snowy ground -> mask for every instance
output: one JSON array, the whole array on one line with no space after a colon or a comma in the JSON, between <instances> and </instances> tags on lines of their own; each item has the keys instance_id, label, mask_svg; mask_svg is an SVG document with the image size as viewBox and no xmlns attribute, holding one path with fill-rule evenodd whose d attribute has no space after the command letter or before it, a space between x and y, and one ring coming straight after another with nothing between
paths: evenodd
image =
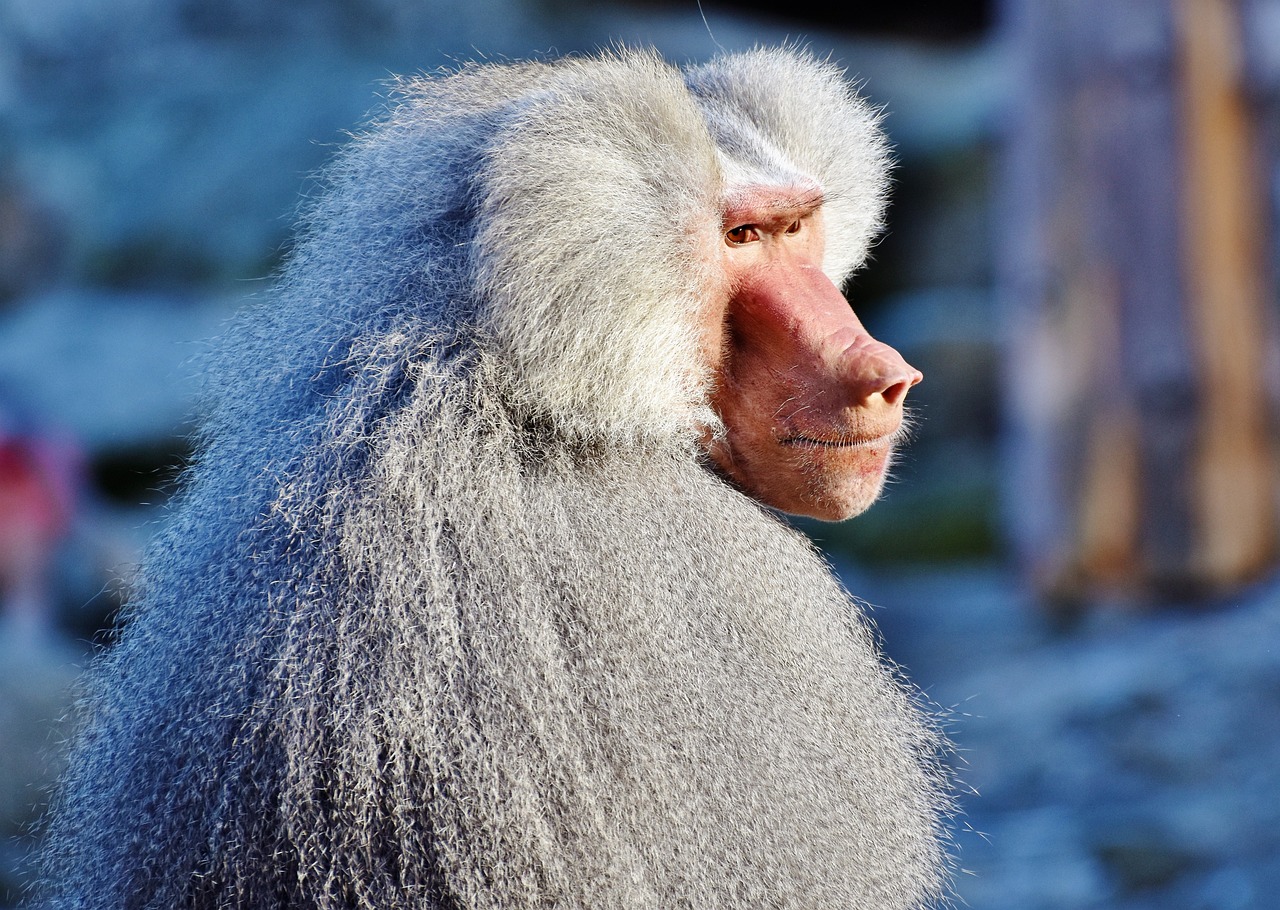
<instances>
[{"instance_id":1,"label":"snowy ground","mask_svg":"<svg viewBox=\"0 0 1280 910\"><path fill-rule=\"evenodd\" d=\"M1210 607L1098 612L1068 626L1050 621L1017 591L1008 573L986 568L875 576L847 573L850 589L881 607L873 611L890 652L935 702L951 710L958 776L970 793L961 794L959 894L975 910L1108 908L1114 910L1273 908L1280 888L1280 591L1267 586Z\"/></svg>"}]
</instances>

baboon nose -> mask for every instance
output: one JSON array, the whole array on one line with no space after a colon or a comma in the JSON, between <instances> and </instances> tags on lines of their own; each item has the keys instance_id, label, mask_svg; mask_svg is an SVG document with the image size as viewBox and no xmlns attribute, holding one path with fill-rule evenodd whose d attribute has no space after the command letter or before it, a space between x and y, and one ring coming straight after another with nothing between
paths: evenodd
<instances>
[{"instance_id":1,"label":"baboon nose","mask_svg":"<svg viewBox=\"0 0 1280 910\"><path fill-rule=\"evenodd\" d=\"M895 349L868 336L864 336L844 351L846 380L850 392L859 405L869 405L878 396L890 406L901 405L911 387L923 380L922 373L907 363Z\"/></svg>"}]
</instances>

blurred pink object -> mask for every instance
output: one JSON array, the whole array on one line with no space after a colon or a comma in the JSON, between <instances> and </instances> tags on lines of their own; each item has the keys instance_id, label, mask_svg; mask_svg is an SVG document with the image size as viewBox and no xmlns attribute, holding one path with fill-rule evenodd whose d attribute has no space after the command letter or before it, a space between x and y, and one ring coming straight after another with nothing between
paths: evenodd
<instances>
[{"instance_id":1,"label":"blurred pink object","mask_svg":"<svg viewBox=\"0 0 1280 910\"><path fill-rule=\"evenodd\" d=\"M84 464L80 451L72 442L27 426L20 429L0 417L0 617L17 626L38 629L50 625L54 608L50 572L56 549L68 531L74 518Z\"/></svg>"}]
</instances>

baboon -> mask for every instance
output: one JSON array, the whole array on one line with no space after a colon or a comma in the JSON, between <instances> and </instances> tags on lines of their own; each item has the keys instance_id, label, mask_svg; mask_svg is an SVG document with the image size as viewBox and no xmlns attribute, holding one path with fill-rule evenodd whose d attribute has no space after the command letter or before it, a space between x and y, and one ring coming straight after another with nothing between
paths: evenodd
<instances>
[{"instance_id":1,"label":"baboon","mask_svg":"<svg viewBox=\"0 0 1280 910\"><path fill-rule=\"evenodd\" d=\"M274 291L230 332L212 390L214 405L171 519L147 557L119 639L92 671L78 745L49 832L44 897L54 908L195 908L919 908L946 897L946 797L936 726L879 650L871 626L813 548L772 510L842 519L877 496L916 371L865 332L836 287L864 258L881 221L889 157L874 114L832 66L796 49L760 49L681 70L640 49L552 62L466 65L447 75L401 80L391 103L332 165Z\"/></svg>"}]
</instances>

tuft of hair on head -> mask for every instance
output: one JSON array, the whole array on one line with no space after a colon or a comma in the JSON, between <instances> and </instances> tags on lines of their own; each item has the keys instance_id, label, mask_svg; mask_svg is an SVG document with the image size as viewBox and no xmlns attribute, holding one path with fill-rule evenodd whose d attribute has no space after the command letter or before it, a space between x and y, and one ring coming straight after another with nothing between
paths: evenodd
<instances>
[{"instance_id":1,"label":"tuft of hair on head","mask_svg":"<svg viewBox=\"0 0 1280 910\"><path fill-rule=\"evenodd\" d=\"M717 207L721 178L714 142L678 71L652 53L623 49L597 60L564 60L534 90L518 98L486 148L477 180L482 190L474 252L484 325L490 329L498 358L511 365L513 405L527 416L546 419L565 435L590 439L692 439L698 427L714 421L707 404L708 374L699 367L698 326L702 310L718 291L714 249L719 233Z\"/></svg>"},{"instance_id":2,"label":"tuft of hair on head","mask_svg":"<svg viewBox=\"0 0 1280 910\"><path fill-rule=\"evenodd\" d=\"M687 84L698 98L716 143L735 163L743 182L786 183L806 179L821 186L827 243L823 269L837 286L865 263L873 240L883 228L892 164L889 144L880 127L882 115L857 93L841 68L797 47L777 47L723 56L686 71Z\"/></svg>"}]
</instances>

